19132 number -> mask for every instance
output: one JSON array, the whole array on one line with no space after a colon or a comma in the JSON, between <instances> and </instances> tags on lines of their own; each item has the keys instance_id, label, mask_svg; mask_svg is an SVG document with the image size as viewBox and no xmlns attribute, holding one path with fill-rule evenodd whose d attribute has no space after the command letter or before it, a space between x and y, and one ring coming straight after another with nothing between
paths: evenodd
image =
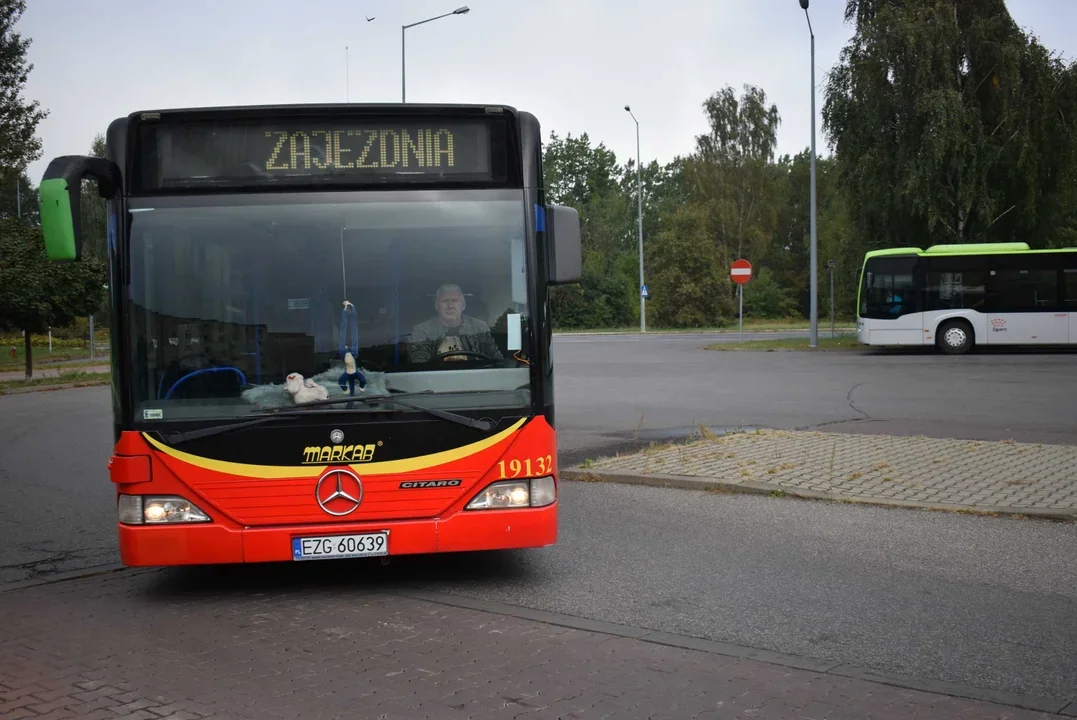
<instances>
[{"instance_id":1,"label":"19132 number","mask_svg":"<svg viewBox=\"0 0 1077 720\"><path fill-rule=\"evenodd\" d=\"M524 475L529 477L536 475L546 475L552 472L552 457L548 455L534 458L503 460L498 463L499 469L499 479L514 478Z\"/></svg>"}]
</instances>

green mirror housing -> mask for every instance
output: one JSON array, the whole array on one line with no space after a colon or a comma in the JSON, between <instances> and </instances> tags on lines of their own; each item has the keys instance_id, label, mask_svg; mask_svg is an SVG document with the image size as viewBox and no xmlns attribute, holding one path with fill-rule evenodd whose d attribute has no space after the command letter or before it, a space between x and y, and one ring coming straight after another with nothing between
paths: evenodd
<instances>
[{"instance_id":1,"label":"green mirror housing","mask_svg":"<svg viewBox=\"0 0 1077 720\"><path fill-rule=\"evenodd\" d=\"M82 241L80 223L81 181L89 176L97 180L99 195L106 199L112 198L120 191L122 179L118 166L108 159L86 156L62 156L51 161L46 170L39 188L40 217L47 254L50 260L61 262L77 261L81 256Z\"/></svg>"}]
</instances>

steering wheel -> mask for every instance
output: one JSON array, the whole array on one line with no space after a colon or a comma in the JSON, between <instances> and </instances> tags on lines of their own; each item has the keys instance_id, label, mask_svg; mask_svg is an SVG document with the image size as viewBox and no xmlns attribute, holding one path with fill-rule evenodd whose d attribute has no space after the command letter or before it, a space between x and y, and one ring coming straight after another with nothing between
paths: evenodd
<instances>
[{"instance_id":1,"label":"steering wheel","mask_svg":"<svg viewBox=\"0 0 1077 720\"><path fill-rule=\"evenodd\" d=\"M230 372L234 373L238 376L241 387L245 387L247 383L245 375L237 368L229 366L217 366L198 369L184 375L173 384L165 395L164 399L169 400L176 389L183 383L190 378L210 373L221 372ZM158 399L160 399L160 390L163 385L164 376L162 376L158 392Z\"/></svg>"},{"instance_id":2,"label":"steering wheel","mask_svg":"<svg viewBox=\"0 0 1077 720\"><path fill-rule=\"evenodd\" d=\"M431 358L431 362L444 362L446 358L458 356L462 355L469 356L492 362L496 361L497 359L480 352L465 350L454 350L441 353Z\"/></svg>"}]
</instances>

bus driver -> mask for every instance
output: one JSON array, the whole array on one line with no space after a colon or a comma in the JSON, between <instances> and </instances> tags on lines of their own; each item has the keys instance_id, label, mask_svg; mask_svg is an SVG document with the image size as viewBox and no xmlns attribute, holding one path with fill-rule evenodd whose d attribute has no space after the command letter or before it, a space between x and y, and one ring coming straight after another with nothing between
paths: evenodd
<instances>
[{"instance_id":1,"label":"bus driver","mask_svg":"<svg viewBox=\"0 0 1077 720\"><path fill-rule=\"evenodd\" d=\"M462 350L478 353L494 360L503 359L487 324L481 320L464 314L466 301L460 286L453 284L444 284L436 291L434 306L438 315L413 327L409 344L409 357L413 363L425 363L442 354ZM465 360L475 358L468 355L450 356L442 358L446 360Z\"/></svg>"}]
</instances>

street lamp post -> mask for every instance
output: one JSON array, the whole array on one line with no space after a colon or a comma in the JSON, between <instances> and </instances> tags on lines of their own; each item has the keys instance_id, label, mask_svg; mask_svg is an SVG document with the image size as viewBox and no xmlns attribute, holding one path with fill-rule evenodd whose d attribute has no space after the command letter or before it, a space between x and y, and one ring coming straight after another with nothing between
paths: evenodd
<instances>
[{"instance_id":1,"label":"street lamp post","mask_svg":"<svg viewBox=\"0 0 1077 720\"><path fill-rule=\"evenodd\" d=\"M810 333L809 346L815 349L818 345L818 316L817 297L818 293L817 262L817 216L816 185L816 121L815 76L815 50L814 35L808 14L809 0L799 0L807 20L811 39L811 140L810 171Z\"/></svg>"},{"instance_id":2,"label":"street lamp post","mask_svg":"<svg viewBox=\"0 0 1077 720\"><path fill-rule=\"evenodd\" d=\"M469 10L468 6L463 6L451 12L414 23L402 26L401 41L401 61L402 103L406 101L405 64L405 31L409 28L413 27L446 17L453 15L458 15L467 14Z\"/></svg>"},{"instance_id":3,"label":"street lamp post","mask_svg":"<svg viewBox=\"0 0 1077 720\"><path fill-rule=\"evenodd\" d=\"M836 265L835 261L832 259L827 262L830 288L830 311L831 337L835 338L835 310L834 287L834 270Z\"/></svg>"},{"instance_id":4,"label":"street lamp post","mask_svg":"<svg viewBox=\"0 0 1077 720\"><path fill-rule=\"evenodd\" d=\"M645 308L646 298L644 294L644 272L643 249L642 212L642 196L640 152L639 124L631 110L629 105L625 105L625 110L630 114L636 125L637 153L637 185L638 207L638 241L639 263L640 303L640 333L645 332L646 325L645 318Z\"/></svg>"}]
</instances>

